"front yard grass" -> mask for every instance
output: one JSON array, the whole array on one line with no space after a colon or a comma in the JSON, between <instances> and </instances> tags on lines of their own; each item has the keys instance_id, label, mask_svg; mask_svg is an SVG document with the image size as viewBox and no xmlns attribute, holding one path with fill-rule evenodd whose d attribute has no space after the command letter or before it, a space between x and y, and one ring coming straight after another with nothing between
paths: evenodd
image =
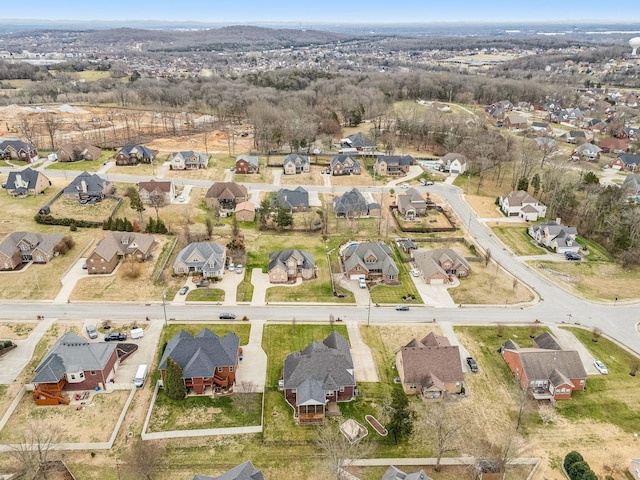
<instances>
[{"instance_id":1,"label":"front yard grass","mask_svg":"<svg viewBox=\"0 0 640 480\"><path fill-rule=\"evenodd\" d=\"M187 293L187 301L192 302L200 301L203 302L220 302L224 301L225 295L225 291L221 289L215 288L198 288Z\"/></svg>"},{"instance_id":2,"label":"front yard grass","mask_svg":"<svg viewBox=\"0 0 640 480\"><path fill-rule=\"evenodd\" d=\"M234 394L212 398L208 396L191 396L181 400L173 400L167 397L164 389L159 389L149 424L149 431L154 432L181 430L237 427L242 426L253 426L261 424L262 402L262 394Z\"/></svg>"},{"instance_id":3,"label":"front yard grass","mask_svg":"<svg viewBox=\"0 0 640 480\"><path fill-rule=\"evenodd\" d=\"M83 172L84 171L91 172L95 172L101 169L106 161L113 158L116 152L113 150L103 150L102 154L96 160L84 160L73 162L58 162L49 164L44 172L46 176L46 170L63 170Z\"/></svg>"},{"instance_id":4,"label":"front yard grass","mask_svg":"<svg viewBox=\"0 0 640 480\"><path fill-rule=\"evenodd\" d=\"M538 247L527 233L526 227L516 226L495 226L491 229L501 241L518 256L541 255L545 254L548 252L542 248Z\"/></svg>"},{"instance_id":5,"label":"front yard grass","mask_svg":"<svg viewBox=\"0 0 640 480\"><path fill-rule=\"evenodd\" d=\"M557 409L565 417L572 420L588 418L599 422L612 424L629 433L640 431L640 418L637 413L640 409L640 375L636 376L629 375L632 367L639 359L614 343L601 336L596 343L592 341L592 331L575 327L560 327L572 332L585 346L595 358L604 362L609 371L608 375L589 376L586 383L587 390L574 392L570 401L558 402Z\"/></svg>"},{"instance_id":6,"label":"front yard grass","mask_svg":"<svg viewBox=\"0 0 640 480\"><path fill-rule=\"evenodd\" d=\"M373 303L388 304L399 304L404 303L419 304L423 303L422 298L419 294L414 282L413 282L409 272L408 264L403 261L396 246L392 244L393 259L399 271L398 278L400 285L395 286L377 285L371 289L371 300ZM409 296L414 298L410 301L404 298Z\"/></svg>"}]
</instances>

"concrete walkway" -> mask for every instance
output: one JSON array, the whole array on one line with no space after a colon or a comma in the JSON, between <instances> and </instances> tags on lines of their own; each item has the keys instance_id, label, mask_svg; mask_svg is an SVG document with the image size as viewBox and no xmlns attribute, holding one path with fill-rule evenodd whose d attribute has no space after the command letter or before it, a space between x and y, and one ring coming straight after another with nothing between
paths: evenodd
<instances>
[{"instance_id":1,"label":"concrete walkway","mask_svg":"<svg viewBox=\"0 0 640 480\"><path fill-rule=\"evenodd\" d=\"M362 339L359 324L355 321L347 321L347 330L349 335L349 339L351 343L351 352L354 365L355 375L356 382L380 382L379 377L371 350L368 345L366 345Z\"/></svg>"},{"instance_id":2,"label":"concrete walkway","mask_svg":"<svg viewBox=\"0 0 640 480\"><path fill-rule=\"evenodd\" d=\"M281 170L272 170L273 180L273 185L276 186L280 186L281 184L281 177L283 173Z\"/></svg>"},{"instance_id":3,"label":"concrete walkway","mask_svg":"<svg viewBox=\"0 0 640 480\"><path fill-rule=\"evenodd\" d=\"M248 344L242 347L243 354L243 358L237 373L235 391L243 391L247 389L254 392L263 392L266 384L267 362L267 356L262 347L262 342L265 320L251 320L251 325L250 336Z\"/></svg>"},{"instance_id":4,"label":"concrete walkway","mask_svg":"<svg viewBox=\"0 0 640 480\"><path fill-rule=\"evenodd\" d=\"M386 185L388 187L394 187L414 178L425 172L421 165L411 165L409 171L406 175L388 182Z\"/></svg>"},{"instance_id":5,"label":"concrete walkway","mask_svg":"<svg viewBox=\"0 0 640 480\"><path fill-rule=\"evenodd\" d=\"M18 346L10 352L1 357L0 380L0 384L8 385L14 382L26 366L32 359L36 346L55 321L55 318L46 318L39 321L35 328L31 332L27 339L13 341Z\"/></svg>"},{"instance_id":6,"label":"concrete walkway","mask_svg":"<svg viewBox=\"0 0 640 480\"><path fill-rule=\"evenodd\" d=\"M81 267L86 263L86 258L79 258L67 271L61 279L62 286L55 298L53 302L59 304L66 303L71 295L78 281L89 276L86 270Z\"/></svg>"},{"instance_id":7,"label":"concrete walkway","mask_svg":"<svg viewBox=\"0 0 640 480\"><path fill-rule=\"evenodd\" d=\"M460 342L457 337L454 330L452 322L439 322L438 324L443 336L447 337L447 338L452 346L458 346L460 353L460 360L463 372L470 372L469 368L466 362L466 357L470 356L469 352L466 349Z\"/></svg>"}]
</instances>

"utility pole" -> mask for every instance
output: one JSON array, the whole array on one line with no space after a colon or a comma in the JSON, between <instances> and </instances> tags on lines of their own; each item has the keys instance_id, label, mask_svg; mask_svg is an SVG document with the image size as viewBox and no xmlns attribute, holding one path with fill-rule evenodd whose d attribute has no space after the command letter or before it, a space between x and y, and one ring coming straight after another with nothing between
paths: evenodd
<instances>
[{"instance_id":1,"label":"utility pole","mask_svg":"<svg viewBox=\"0 0 640 480\"><path fill-rule=\"evenodd\" d=\"M164 318L165 327L167 327L167 323L166 304L166 293L164 290L162 293L162 304L163 308Z\"/></svg>"}]
</instances>

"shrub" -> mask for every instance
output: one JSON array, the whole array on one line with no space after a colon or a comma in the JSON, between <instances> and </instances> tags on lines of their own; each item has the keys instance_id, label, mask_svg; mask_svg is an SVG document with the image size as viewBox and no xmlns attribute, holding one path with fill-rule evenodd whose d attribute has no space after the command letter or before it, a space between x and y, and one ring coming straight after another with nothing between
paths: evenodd
<instances>
[{"instance_id":1,"label":"shrub","mask_svg":"<svg viewBox=\"0 0 640 480\"><path fill-rule=\"evenodd\" d=\"M10 340L6 340L3 342L3 346L4 348L8 348L12 346L13 346L13 342Z\"/></svg>"},{"instance_id":2,"label":"shrub","mask_svg":"<svg viewBox=\"0 0 640 480\"><path fill-rule=\"evenodd\" d=\"M581 480L586 473L591 471L590 467L587 462L583 461L574 462L570 467L568 471L569 475L572 480Z\"/></svg>"},{"instance_id":3,"label":"shrub","mask_svg":"<svg viewBox=\"0 0 640 480\"><path fill-rule=\"evenodd\" d=\"M570 468L574 463L584 461L584 459L580 453L576 451L570 451L565 457L563 465L564 465L564 468L567 472L568 474Z\"/></svg>"}]
</instances>

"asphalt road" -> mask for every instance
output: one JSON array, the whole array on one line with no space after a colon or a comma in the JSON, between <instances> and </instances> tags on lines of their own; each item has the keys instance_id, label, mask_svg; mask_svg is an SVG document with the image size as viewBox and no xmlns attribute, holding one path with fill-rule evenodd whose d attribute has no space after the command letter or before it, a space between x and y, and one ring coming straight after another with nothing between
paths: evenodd
<instances>
[{"instance_id":1,"label":"asphalt road","mask_svg":"<svg viewBox=\"0 0 640 480\"><path fill-rule=\"evenodd\" d=\"M369 307L313 305L226 306L190 305L166 305L167 319L186 320L215 320L223 310L257 319L287 321L317 321L328 320L331 313L348 321L368 322L374 324L401 322L431 322L434 318L462 324L521 323L537 320L549 324L578 323L590 327L597 326L608 336L635 351L640 353L640 339L636 327L640 305L635 303L599 304L584 300L554 285L516 257L494 236L486 225L478 221L470 207L464 202L461 189L452 185L438 184L417 189L432 192L444 198L477 243L484 251L490 250L492 258L508 271L532 288L542 300L534 306L523 308L502 306L506 299L495 299L494 306L463 308L445 308L413 307L407 312L397 312L391 307ZM133 304L109 304L108 311L101 303L75 303L59 305L46 302L0 302L0 319L35 319L36 315L74 319L126 319L150 317L164 322L164 312L159 298L157 302ZM136 182L147 180L151 177L107 174L109 181ZM176 184L207 188L213 182L185 179L175 179ZM338 193L349 189L345 187L308 186L309 191ZM278 190L280 186L260 184L246 184L249 189L268 191ZM45 172L49 176L74 178L76 172L54 171ZM379 193L388 191L390 187L360 187L363 192Z\"/></svg>"}]
</instances>

